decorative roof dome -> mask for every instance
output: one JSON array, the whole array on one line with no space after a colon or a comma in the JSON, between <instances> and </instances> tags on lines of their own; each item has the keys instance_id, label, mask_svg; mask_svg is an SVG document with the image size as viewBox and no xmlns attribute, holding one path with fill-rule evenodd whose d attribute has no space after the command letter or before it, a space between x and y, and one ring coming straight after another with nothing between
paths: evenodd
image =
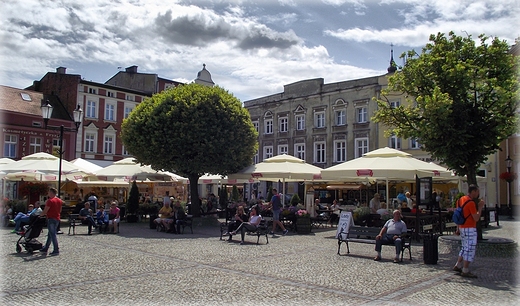
<instances>
[{"instance_id":1,"label":"decorative roof dome","mask_svg":"<svg viewBox=\"0 0 520 306\"><path fill-rule=\"evenodd\" d=\"M397 66L393 58L393 44L391 44L391 54L390 65L387 69L388 73L393 73L397 70Z\"/></svg>"},{"instance_id":2,"label":"decorative roof dome","mask_svg":"<svg viewBox=\"0 0 520 306\"><path fill-rule=\"evenodd\" d=\"M206 66L207 65L203 64L203 68L202 70L198 72L197 77L194 81L195 83L208 86L214 86L215 84L212 80L210 72L207 69L206 71Z\"/></svg>"}]
</instances>

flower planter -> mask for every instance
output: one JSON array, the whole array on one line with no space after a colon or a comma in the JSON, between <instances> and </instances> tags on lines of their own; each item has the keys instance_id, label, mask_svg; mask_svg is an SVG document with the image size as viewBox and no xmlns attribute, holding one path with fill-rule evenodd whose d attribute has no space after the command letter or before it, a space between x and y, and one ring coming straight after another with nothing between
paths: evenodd
<instances>
[{"instance_id":1,"label":"flower planter","mask_svg":"<svg viewBox=\"0 0 520 306\"><path fill-rule=\"evenodd\" d=\"M296 220L296 232L299 234L309 234L311 231L311 226L310 217L298 217Z\"/></svg>"}]
</instances>

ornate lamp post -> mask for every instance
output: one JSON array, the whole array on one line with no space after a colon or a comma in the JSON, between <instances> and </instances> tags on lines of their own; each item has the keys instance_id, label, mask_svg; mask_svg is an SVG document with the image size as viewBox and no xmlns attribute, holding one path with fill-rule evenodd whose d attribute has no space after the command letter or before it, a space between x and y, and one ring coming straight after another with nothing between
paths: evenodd
<instances>
[{"instance_id":1,"label":"ornate lamp post","mask_svg":"<svg viewBox=\"0 0 520 306\"><path fill-rule=\"evenodd\" d=\"M509 215L509 219L513 219L512 206L512 191L511 184L513 180L514 179L509 179L507 180L508 186L508 205ZM509 173L511 173L511 170L513 161L508 154L506 161L505 159L508 174Z\"/></svg>"},{"instance_id":2,"label":"ornate lamp post","mask_svg":"<svg viewBox=\"0 0 520 306\"><path fill-rule=\"evenodd\" d=\"M61 197L61 176L62 168L63 150L62 146L63 140L63 135L64 131L76 132L77 133L80 125L81 125L83 118L83 111L79 104L73 112L73 116L76 128L74 129L67 129L62 125L58 127L56 126L48 126L48 122L51 117L53 111L53 107L49 102L49 100L47 100L44 105L41 106L42 116L44 120L44 125L45 129L60 130L59 147L59 158L58 181L58 197Z\"/></svg>"}]
</instances>

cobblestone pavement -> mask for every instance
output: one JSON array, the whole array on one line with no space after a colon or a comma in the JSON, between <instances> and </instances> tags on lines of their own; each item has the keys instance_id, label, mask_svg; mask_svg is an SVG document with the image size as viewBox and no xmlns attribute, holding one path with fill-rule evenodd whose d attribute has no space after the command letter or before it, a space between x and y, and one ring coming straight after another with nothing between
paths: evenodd
<instances>
[{"instance_id":1,"label":"cobblestone pavement","mask_svg":"<svg viewBox=\"0 0 520 306\"><path fill-rule=\"evenodd\" d=\"M337 256L337 241L334 237L336 229L320 229L309 235L297 235L291 232L286 236L276 235L266 246L264 236L260 240L260 245L256 245L256 236L247 236L245 245L220 239L217 219L196 219L193 233L178 235L157 232L148 228L148 223L122 224L119 235L86 235L86 226L78 227L76 236L59 235L60 255L55 257L15 252L17 235L9 233L10 228L0 229L2 259L2 292L0 299L2 305L126 305L130 303L138 305L350 305L516 305L520 299L518 280L518 255L506 258L478 257L471 267L479 279L464 279L450 270L456 258L456 253L440 251L438 265L424 265L422 258L422 244L414 243L412 250L413 260L397 264L392 263L393 247L383 246L383 261L373 262L374 245L350 244L351 255ZM485 235L508 238L518 241L520 221L502 221L500 227L492 226L485 231ZM45 242L46 228L38 240Z\"/></svg>"}]
</instances>

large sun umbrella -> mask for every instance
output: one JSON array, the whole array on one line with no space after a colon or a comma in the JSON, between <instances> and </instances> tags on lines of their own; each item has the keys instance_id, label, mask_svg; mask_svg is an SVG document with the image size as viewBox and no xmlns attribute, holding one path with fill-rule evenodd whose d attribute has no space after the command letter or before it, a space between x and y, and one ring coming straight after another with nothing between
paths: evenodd
<instances>
[{"instance_id":1,"label":"large sun umbrella","mask_svg":"<svg viewBox=\"0 0 520 306\"><path fill-rule=\"evenodd\" d=\"M393 180L405 180L410 181L415 180L415 176L424 177L428 177L449 179L453 179L452 172L441 166L431 163L424 162L413 157L412 155L405 152L386 147L366 153L362 157L339 164L328 168L321 171L321 175L324 180L335 181L371 181L382 180L386 181L386 195L388 196L389 192L388 187L388 181Z\"/></svg>"},{"instance_id":2,"label":"large sun umbrella","mask_svg":"<svg viewBox=\"0 0 520 306\"><path fill-rule=\"evenodd\" d=\"M178 177L172 173L154 170L149 165L141 165L134 160L136 159L131 157L129 158L125 158L95 172L95 175L98 179L105 180L124 179L128 181L135 180L145 180L147 179L153 181L179 181Z\"/></svg>"},{"instance_id":3,"label":"large sun umbrella","mask_svg":"<svg viewBox=\"0 0 520 306\"><path fill-rule=\"evenodd\" d=\"M95 173L97 171L101 170L103 167L97 165L84 159L80 158L77 158L69 162L75 165L80 169L87 172L91 173Z\"/></svg>"},{"instance_id":4,"label":"large sun umbrella","mask_svg":"<svg viewBox=\"0 0 520 306\"><path fill-rule=\"evenodd\" d=\"M363 157L351 160L322 170L321 175L324 180L339 181L345 181L351 179L367 179L414 180L416 175L423 177L429 176L449 179L452 178L452 172L441 166L431 163L424 162L415 158L410 154L405 152L386 147L385 148L374 150L363 155Z\"/></svg>"},{"instance_id":5,"label":"large sun umbrella","mask_svg":"<svg viewBox=\"0 0 520 306\"><path fill-rule=\"evenodd\" d=\"M247 179L254 178L263 181L277 181L281 180L283 183L283 192L285 195L285 181L310 181L320 179L320 171L323 169L307 163L303 160L286 154L282 154L267 159L260 163L252 165L234 174L230 174L227 178L234 179ZM284 196L281 200L284 201Z\"/></svg>"},{"instance_id":6,"label":"large sun umbrella","mask_svg":"<svg viewBox=\"0 0 520 306\"><path fill-rule=\"evenodd\" d=\"M24 157L20 160L7 164L2 167L2 171L9 173L27 171L40 171L48 175L57 175L59 171L59 158L50 154L42 152L32 154ZM78 175L85 174L83 171L79 170L79 168L66 160L62 160L62 174L73 174L77 173Z\"/></svg>"},{"instance_id":7,"label":"large sun umbrella","mask_svg":"<svg viewBox=\"0 0 520 306\"><path fill-rule=\"evenodd\" d=\"M208 174L204 174L206 175L201 176L198 181L198 184L222 184L231 185L247 183L251 183L255 181L253 178L245 179L231 179L226 176L214 175Z\"/></svg>"}]
</instances>

